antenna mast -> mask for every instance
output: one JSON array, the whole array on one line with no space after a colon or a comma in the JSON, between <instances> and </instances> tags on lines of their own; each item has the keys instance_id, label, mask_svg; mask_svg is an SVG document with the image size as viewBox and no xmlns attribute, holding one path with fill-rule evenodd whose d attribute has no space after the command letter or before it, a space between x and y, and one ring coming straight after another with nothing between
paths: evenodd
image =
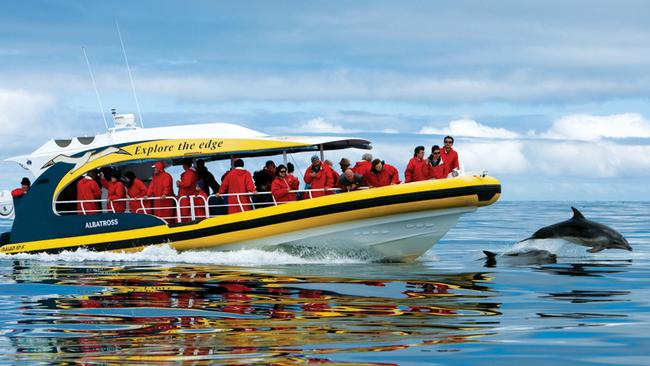
<instances>
[{"instance_id":1,"label":"antenna mast","mask_svg":"<svg viewBox=\"0 0 650 366\"><path fill-rule=\"evenodd\" d=\"M132 90L134 97L138 114L139 119L143 128L144 126L140 107L135 88L134 83L131 72L124 44L121 34L119 24L116 20L116 26L121 45L123 54L127 69L131 84Z\"/></svg>"},{"instance_id":2,"label":"antenna mast","mask_svg":"<svg viewBox=\"0 0 650 366\"><path fill-rule=\"evenodd\" d=\"M103 106L101 100L95 80L89 60L86 51L85 47L82 47L82 49L88 69L96 95L100 110L100 114L102 117L107 131L109 129L107 121L103 111Z\"/></svg>"}]
</instances>

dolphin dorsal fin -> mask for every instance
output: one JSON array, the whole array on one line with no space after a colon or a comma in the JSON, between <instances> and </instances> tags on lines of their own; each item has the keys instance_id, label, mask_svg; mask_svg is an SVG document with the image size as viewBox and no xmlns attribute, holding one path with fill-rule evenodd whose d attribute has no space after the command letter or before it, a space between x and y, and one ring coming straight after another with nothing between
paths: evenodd
<instances>
[{"instance_id":1,"label":"dolphin dorsal fin","mask_svg":"<svg viewBox=\"0 0 650 366\"><path fill-rule=\"evenodd\" d=\"M571 207L572 210L574 215L573 214L573 219L585 219L584 215L576 208L575 207Z\"/></svg>"}]
</instances>

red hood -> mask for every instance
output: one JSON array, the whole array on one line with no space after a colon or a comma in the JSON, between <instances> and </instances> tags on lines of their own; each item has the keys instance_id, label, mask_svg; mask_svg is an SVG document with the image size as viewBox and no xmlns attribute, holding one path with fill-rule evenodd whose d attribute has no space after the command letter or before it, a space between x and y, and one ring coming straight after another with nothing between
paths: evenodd
<instances>
[{"instance_id":1,"label":"red hood","mask_svg":"<svg viewBox=\"0 0 650 366\"><path fill-rule=\"evenodd\" d=\"M162 172L164 172L165 171L164 164L163 162L159 161L154 164L154 165L156 168Z\"/></svg>"},{"instance_id":2,"label":"red hood","mask_svg":"<svg viewBox=\"0 0 650 366\"><path fill-rule=\"evenodd\" d=\"M234 169L228 174L235 174L239 176L242 176L249 172L245 171L247 170L239 169Z\"/></svg>"}]
</instances>

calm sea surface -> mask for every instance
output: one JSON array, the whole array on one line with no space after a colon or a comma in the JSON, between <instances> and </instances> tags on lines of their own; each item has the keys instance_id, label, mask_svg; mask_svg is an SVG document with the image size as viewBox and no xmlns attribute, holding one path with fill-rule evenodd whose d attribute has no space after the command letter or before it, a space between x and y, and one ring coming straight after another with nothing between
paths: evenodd
<instances>
[{"instance_id":1,"label":"calm sea surface","mask_svg":"<svg viewBox=\"0 0 650 366\"><path fill-rule=\"evenodd\" d=\"M375 264L359 258L321 253L306 255L252 250L224 253L176 253L164 247L130 255L81 252L51 256L0 256L0 364L194 364L272 364L279 365L313 363L365 364L542 365L650 365L650 202L501 202L465 216L430 252L413 264ZM580 208L586 217L616 228L629 240L635 252L608 250L595 254L585 253L585 248L555 240L530 242L526 245L548 250L559 255L556 263L497 258L496 266L483 260L482 250L506 251L541 227L571 217L570 205ZM0 221L0 229L7 230L10 223Z\"/></svg>"}]
</instances>

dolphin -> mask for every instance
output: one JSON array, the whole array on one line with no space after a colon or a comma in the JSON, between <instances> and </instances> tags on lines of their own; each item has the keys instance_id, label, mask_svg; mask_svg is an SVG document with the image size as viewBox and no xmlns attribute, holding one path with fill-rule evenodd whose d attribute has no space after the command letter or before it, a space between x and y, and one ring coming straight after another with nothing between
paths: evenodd
<instances>
[{"instance_id":1,"label":"dolphin","mask_svg":"<svg viewBox=\"0 0 650 366\"><path fill-rule=\"evenodd\" d=\"M96 150L88 151L83 155L79 157L73 157L62 154L59 154L44 164L41 169L47 168L57 163L61 162L69 164L75 164L74 168L69 172L72 173L77 170L82 166L90 162L114 153L119 154L131 155L130 153L120 148L110 146L98 152Z\"/></svg>"},{"instance_id":2,"label":"dolphin","mask_svg":"<svg viewBox=\"0 0 650 366\"><path fill-rule=\"evenodd\" d=\"M557 259L556 255L546 250L534 249L527 249L517 252L506 252L501 254L500 259L511 265L522 265L545 264L549 264L556 263ZM498 254L487 250L482 250L486 257L484 257L487 267L494 267L496 264Z\"/></svg>"},{"instance_id":3,"label":"dolphin","mask_svg":"<svg viewBox=\"0 0 650 366\"><path fill-rule=\"evenodd\" d=\"M586 219L582 213L574 207L570 207L573 211L573 217L568 220L548 226L542 228L536 231L532 236L521 241L521 242L533 239L562 239L582 246L591 247L586 252L596 253L606 249L621 249L633 251L627 240L619 233L615 230L605 225Z\"/></svg>"}]
</instances>

